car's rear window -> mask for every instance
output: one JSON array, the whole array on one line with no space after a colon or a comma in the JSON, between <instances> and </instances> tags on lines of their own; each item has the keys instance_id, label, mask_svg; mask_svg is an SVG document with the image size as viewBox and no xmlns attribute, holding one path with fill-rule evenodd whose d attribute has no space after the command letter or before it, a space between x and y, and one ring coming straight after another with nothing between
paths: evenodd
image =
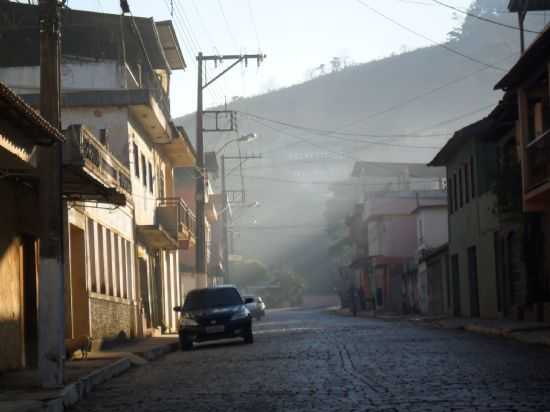
<instances>
[{"instance_id":1,"label":"car's rear window","mask_svg":"<svg viewBox=\"0 0 550 412\"><path fill-rule=\"evenodd\" d=\"M243 303L241 296L235 288L221 288L217 289L207 289L191 291L188 295L184 305L184 310L188 311L218 307L240 305Z\"/></svg>"}]
</instances>

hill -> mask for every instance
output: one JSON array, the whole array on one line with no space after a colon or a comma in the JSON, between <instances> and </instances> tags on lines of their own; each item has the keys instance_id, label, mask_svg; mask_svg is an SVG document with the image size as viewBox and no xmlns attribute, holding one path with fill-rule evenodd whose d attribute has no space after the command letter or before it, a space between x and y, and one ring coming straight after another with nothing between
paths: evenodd
<instances>
[{"instance_id":1,"label":"hill","mask_svg":"<svg viewBox=\"0 0 550 412\"><path fill-rule=\"evenodd\" d=\"M242 151L263 153L263 160L246 163L242 168L249 200L262 203L260 208L241 210L235 223L236 253L259 259L270 265L285 265L308 272L309 287L324 284L331 270L325 258L330 241L325 231L324 206L329 195L328 183L348 177L356 160L395 162L428 162L455 130L485 115L501 96L492 87L519 56L519 31L467 17L463 25L450 34L449 42L444 45L423 48L379 60L347 67L339 71L321 76L301 84L257 96L239 99L229 104L228 108L239 112L239 127L241 134L256 132L260 137L257 141L242 147ZM504 24L517 25L517 17L504 12L508 0L478 0L470 11ZM214 150L234 135L206 134L206 147ZM532 13L526 21L526 27L540 31L546 22L542 15ZM179 118L194 140L194 115ZM231 189L240 187L240 177L234 172L227 182Z\"/></svg>"}]
</instances>

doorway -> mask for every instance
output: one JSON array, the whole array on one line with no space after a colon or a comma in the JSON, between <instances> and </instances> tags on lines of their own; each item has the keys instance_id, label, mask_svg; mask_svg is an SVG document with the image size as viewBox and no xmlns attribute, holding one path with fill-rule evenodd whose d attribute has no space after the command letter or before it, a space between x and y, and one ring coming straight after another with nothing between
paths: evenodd
<instances>
[{"instance_id":1,"label":"doorway","mask_svg":"<svg viewBox=\"0 0 550 412\"><path fill-rule=\"evenodd\" d=\"M461 301L460 284L459 269L459 265L458 254L456 254L451 257L452 287L453 293L453 316L461 316Z\"/></svg>"},{"instance_id":2,"label":"doorway","mask_svg":"<svg viewBox=\"0 0 550 412\"><path fill-rule=\"evenodd\" d=\"M38 368L38 252L39 248L37 238L26 234L22 239L21 247L23 288L22 287L23 297L23 329L24 351L25 367L33 369Z\"/></svg>"},{"instance_id":3,"label":"doorway","mask_svg":"<svg viewBox=\"0 0 550 412\"><path fill-rule=\"evenodd\" d=\"M70 253L71 298L72 324L73 337L86 336L90 336L90 319L89 302L87 290L85 252L85 234L83 230L71 224L69 231Z\"/></svg>"},{"instance_id":4,"label":"doorway","mask_svg":"<svg viewBox=\"0 0 550 412\"><path fill-rule=\"evenodd\" d=\"M478 280L477 265L477 254L476 247L469 247L468 250L468 271L470 291L470 317L480 317L479 292Z\"/></svg>"}]
</instances>

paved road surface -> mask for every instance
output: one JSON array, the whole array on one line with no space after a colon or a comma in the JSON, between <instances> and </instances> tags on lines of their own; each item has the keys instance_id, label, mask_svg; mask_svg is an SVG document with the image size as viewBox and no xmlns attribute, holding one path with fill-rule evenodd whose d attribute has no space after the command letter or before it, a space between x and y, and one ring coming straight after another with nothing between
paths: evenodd
<instances>
[{"instance_id":1,"label":"paved road surface","mask_svg":"<svg viewBox=\"0 0 550 412\"><path fill-rule=\"evenodd\" d=\"M289 310L270 313L265 320L255 324L256 342L252 345L235 344L204 347L189 353L179 352L135 370L104 385L74 409L84 411L242 411L447 411L451 410L516 411L550 411L550 351L506 340L481 336L465 332L434 329L405 322L387 322L338 316L321 310Z\"/></svg>"}]
</instances>

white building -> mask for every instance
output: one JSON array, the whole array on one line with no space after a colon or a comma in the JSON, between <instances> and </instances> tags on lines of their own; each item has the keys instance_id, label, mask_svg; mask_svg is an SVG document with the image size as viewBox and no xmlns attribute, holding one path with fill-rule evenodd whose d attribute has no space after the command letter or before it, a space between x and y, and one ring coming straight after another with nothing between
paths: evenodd
<instances>
[{"instance_id":1,"label":"white building","mask_svg":"<svg viewBox=\"0 0 550 412\"><path fill-rule=\"evenodd\" d=\"M127 168L132 197L126 206L110 213L106 210L100 211L87 204L69 213L76 241L82 241L82 234L76 230L84 230L84 244L90 259L85 270L87 274L85 292L92 297L106 302L136 306L138 313L136 324L126 331L121 322L115 327L106 327L98 334L111 336L116 328L129 334L153 332L155 328L170 331L176 330L176 317L171 307L181 304L184 293L179 273L178 250L194 243L195 218L185 203L174 195L174 167L193 167L195 163L194 151L183 129L175 126L171 118L169 95L171 70L184 70L185 64L171 21L155 22L151 19L65 9L63 13L62 82L63 103L62 124L64 128L77 124L85 126L103 147L117 158L121 166ZM38 105L39 75L38 54L29 52L38 48L38 7L9 2L1 7L8 8L19 26L15 38L9 24L0 28L0 43L12 44L3 48L8 53L0 64L0 77L18 91L31 105ZM133 257L132 262L124 266L122 257ZM112 317L113 313L106 309L101 316ZM101 164L107 172L113 172L109 164ZM112 260L118 254L118 263ZM100 316L91 319L94 324Z\"/></svg>"}]
</instances>

